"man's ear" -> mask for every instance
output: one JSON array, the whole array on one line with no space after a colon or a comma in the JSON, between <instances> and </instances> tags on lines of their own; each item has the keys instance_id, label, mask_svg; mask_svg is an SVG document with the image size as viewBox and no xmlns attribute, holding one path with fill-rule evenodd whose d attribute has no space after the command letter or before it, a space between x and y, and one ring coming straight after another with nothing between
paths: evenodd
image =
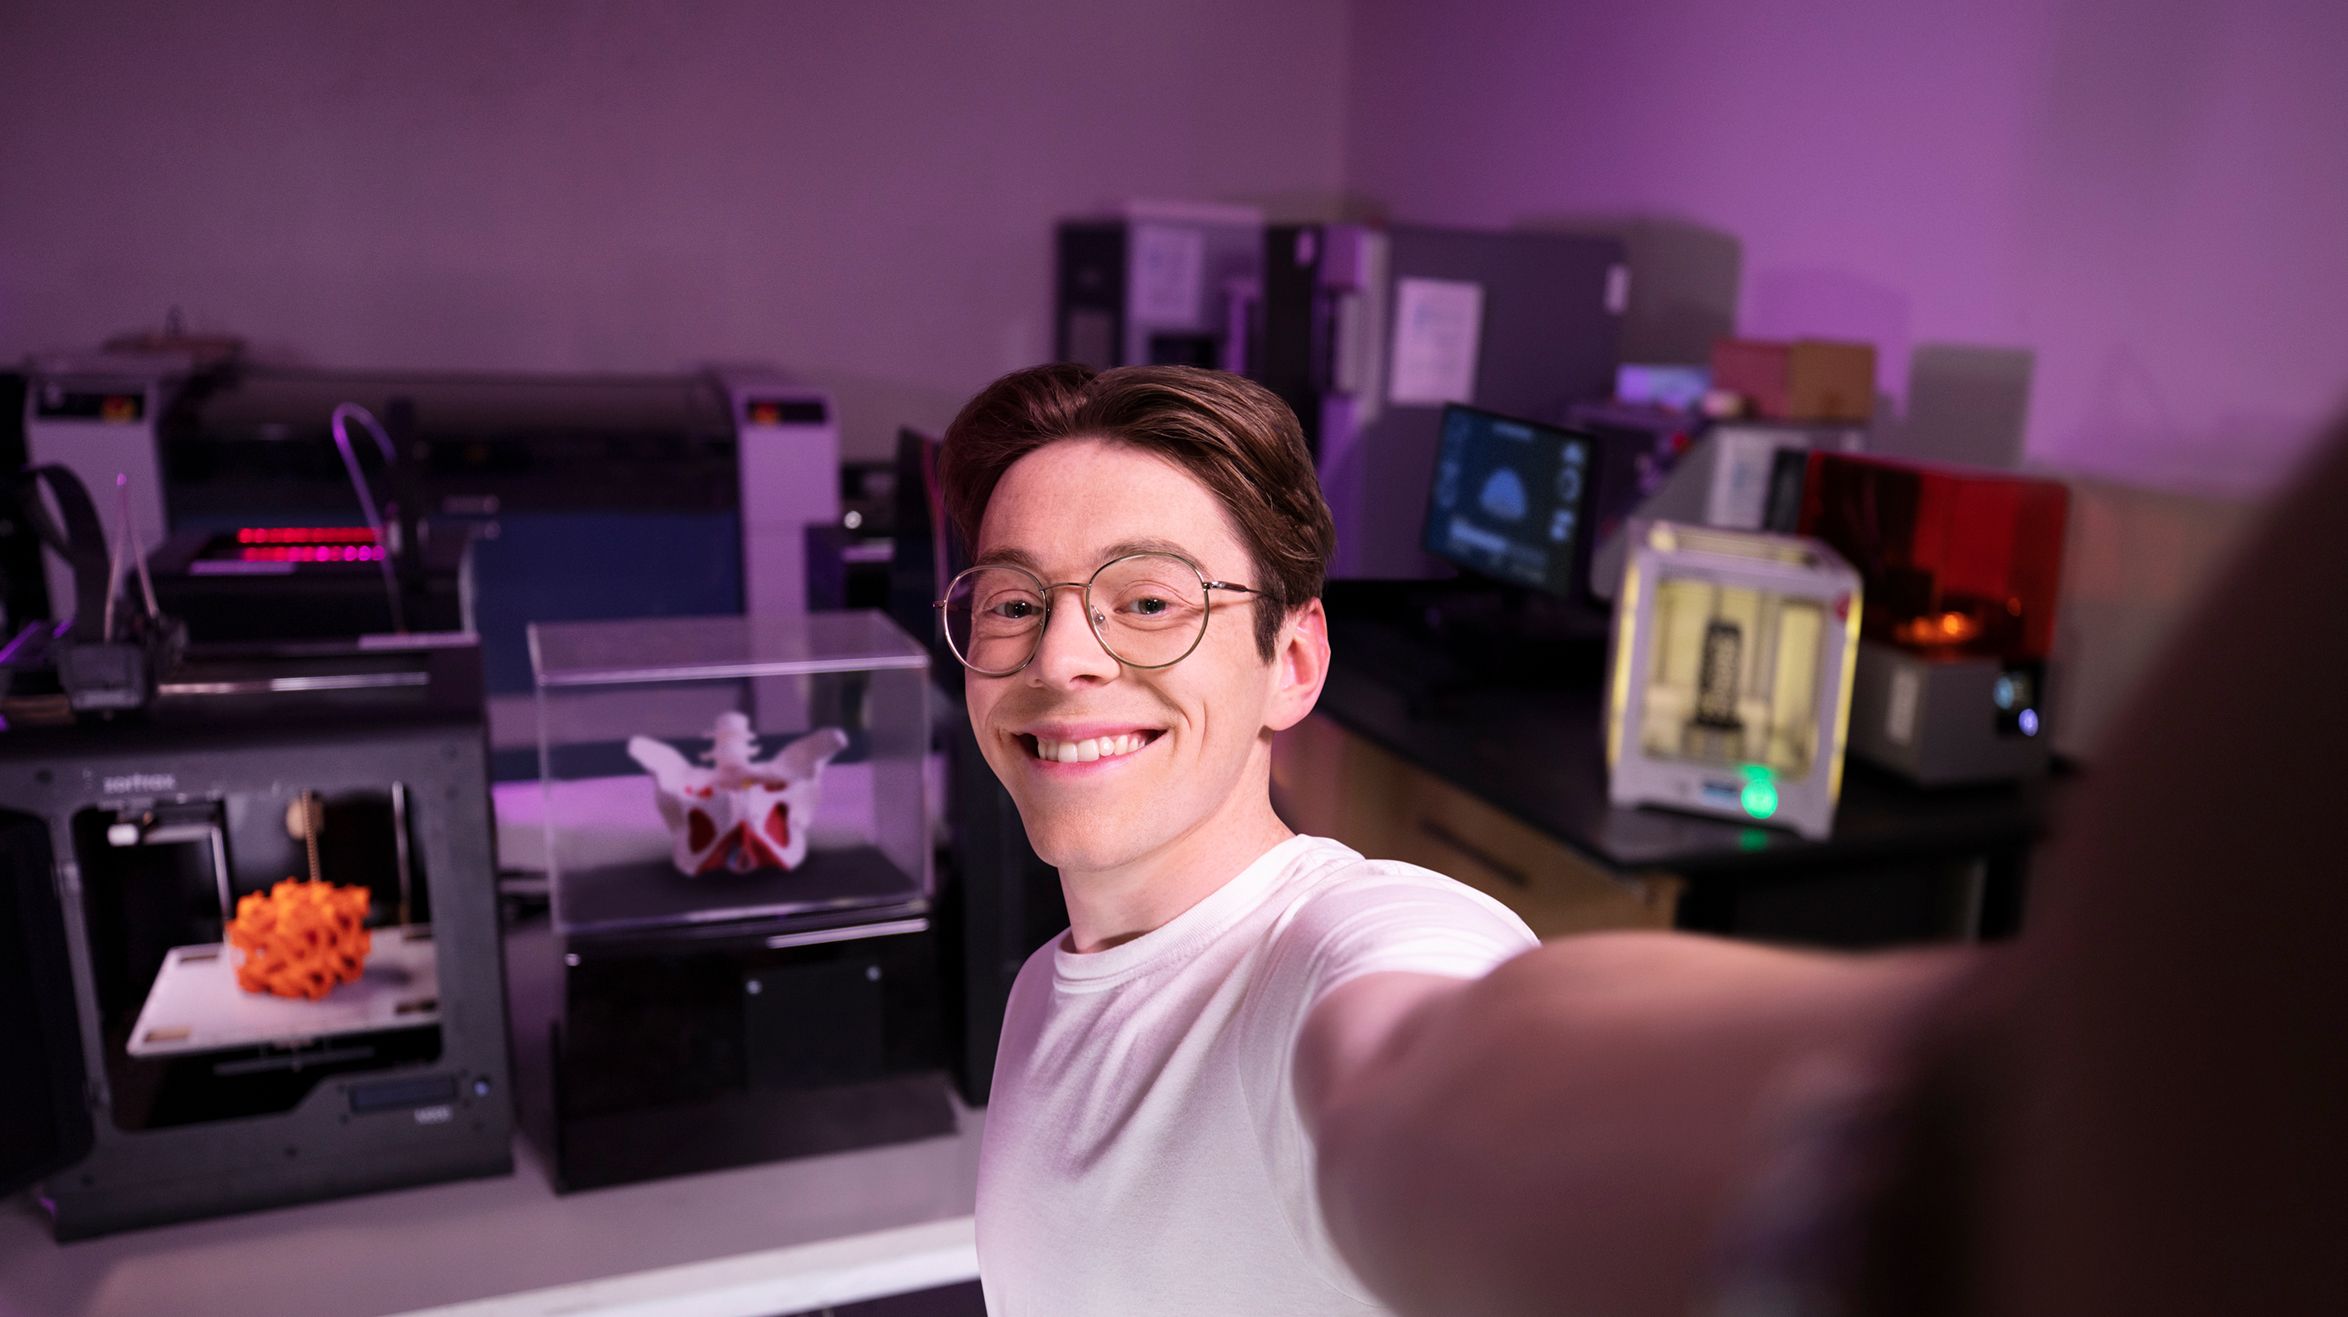
<instances>
[{"instance_id":1,"label":"man's ear","mask_svg":"<svg viewBox=\"0 0 2348 1317\"><path fill-rule=\"evenodd\" d=\"M1281 732L1301 721L1314 708L1328 672L1330 653L1326 616L1322 601L1317 598L1290 612L1282 628L1271 666L1271 696L1266 709L1265 728L1267 732Z\"/></svg>"}]
</instances>

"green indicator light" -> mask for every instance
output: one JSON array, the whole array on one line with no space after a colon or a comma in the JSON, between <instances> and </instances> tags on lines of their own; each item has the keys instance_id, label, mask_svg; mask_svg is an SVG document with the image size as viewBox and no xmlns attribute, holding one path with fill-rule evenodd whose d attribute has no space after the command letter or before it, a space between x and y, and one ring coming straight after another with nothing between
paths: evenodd
<instances>
[{"instance_id":1,"label":"green indicator light","mask_svg":"<svg viewBox=\"0 0 2348 1317\"><path fill-rule=\"evenodd\" d=\"M1746 781L1739 801L1749 816L1758 820L1766 820L1774 815L1779 805L1779 795L1774 782L1774 776L1768 768L1760 765L1748 765L1743 770Z\"/></svg>"}]
</instances>

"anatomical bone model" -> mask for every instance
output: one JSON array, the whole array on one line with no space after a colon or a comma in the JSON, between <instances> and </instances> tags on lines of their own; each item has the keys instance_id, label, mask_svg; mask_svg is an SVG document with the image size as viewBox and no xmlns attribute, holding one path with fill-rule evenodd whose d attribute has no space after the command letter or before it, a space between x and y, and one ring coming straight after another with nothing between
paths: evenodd
<instances>
[{"instance_id":1,"label":"anatomical bone model","mask_svg":"<svg viewBox=\"0 0 2348 1317\"><path fill-rule=\"evenodd\" d=\"M823 767L849 743L838 728L823 728L796 739L767 760L754 759L758 742L744 713L726 711L713 726L709 767L696 767L685 755L662 741L638 735L628 742L628 753L654 780L657 806L672 835L672 857L679 872L693 877L722 869L739 874L765 868L795 869L805 857Z\"/></svg>"}]
</instances>

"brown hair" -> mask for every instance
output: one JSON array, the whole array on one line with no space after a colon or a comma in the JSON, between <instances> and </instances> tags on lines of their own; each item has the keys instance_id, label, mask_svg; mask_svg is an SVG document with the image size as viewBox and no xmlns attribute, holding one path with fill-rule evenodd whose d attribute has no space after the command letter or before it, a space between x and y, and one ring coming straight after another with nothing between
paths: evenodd
<instances>
[{"instance_id":1,"label":"brown hair","mask_svg":"<svg viewBox=\"0 0 2348 1317\"><path fill-rule=\"evenodd\" d=\"M964 543L974 548L986 505L1003 473L1022 456L1061 439L1099 438L1156 454L1184 469L1222 503L1253 562L1257 602L1255 635L1260 656L1270 661L1286 614L1320 596L1336 536L1298 421L1287 405L1264 387L1237 375L1186 366L1135 366L1102 371L1065 362L1016 371L992 383L965 406L946 431L938 468L945 510Z\"/></svg>"}]
</instances>

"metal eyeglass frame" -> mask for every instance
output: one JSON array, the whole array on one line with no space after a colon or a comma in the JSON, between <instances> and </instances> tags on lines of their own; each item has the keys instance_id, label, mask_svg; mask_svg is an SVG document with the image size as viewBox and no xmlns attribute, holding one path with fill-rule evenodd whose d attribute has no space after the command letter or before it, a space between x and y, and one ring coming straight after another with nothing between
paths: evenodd
<instances>
[{"instance_id":1,"label":"metal eyeglass frame","mask_svg":"<svg viewBox=\"0 0 2348 1317\"><path fill-rule=\"evenodd\" d=\"M940 629L951 651L967 670L985 677L1008 677L1024 670L1040 652L1043 639L1050 624L1057 590L1068 588L1079 589L1086 623L1105 653L1124 667L1145 671L1163 670L1186 659L1203 641L1213 609L1214 590L1261 596L1260 589L1236 583L1207 579L1201 567L1187 559L1170 553L1150 551L1125 554L1100 564L1086 580L1049 583L1025 568L1007 564L985 564L965 569L949 581L942 597L931 605L938 614ZM1184 652L1160 664L1136 664L1118 653L1101 632L1101 618L1090 597L1091 586L1111 567L1139 558L1162 558L1181 563L1198 577L1203 599L1200 625ZM1036 583L1043 610L1028 653L1019 664L1007 669L993 670L976 667L957 645L944 614L955 588L963 579L984 571L1016 571Z\"/></svg>"}]
</instances>

